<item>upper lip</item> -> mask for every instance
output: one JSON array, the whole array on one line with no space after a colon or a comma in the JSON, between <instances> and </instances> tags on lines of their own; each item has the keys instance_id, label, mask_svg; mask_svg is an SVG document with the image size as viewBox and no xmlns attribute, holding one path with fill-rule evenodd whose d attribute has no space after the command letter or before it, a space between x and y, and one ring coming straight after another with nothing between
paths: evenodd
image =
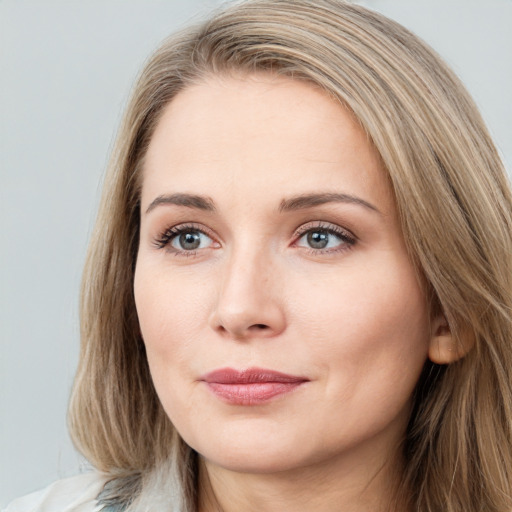
<instances>
[{"instance_id":1,"label":"upper lip","mask_svg":"<svg viewBox=\"0 0 512 512\"><path fill-rule=\"evenodd\" d=\"M240 370L229 368L221 368L208 373L201 377L201 380L208 383L229 384L250 384L271 382L284 383L289 383L304 382L310 380L305 377L292 375L268 369L258 368L254 367Z\"/></svg>"}]
</instances>

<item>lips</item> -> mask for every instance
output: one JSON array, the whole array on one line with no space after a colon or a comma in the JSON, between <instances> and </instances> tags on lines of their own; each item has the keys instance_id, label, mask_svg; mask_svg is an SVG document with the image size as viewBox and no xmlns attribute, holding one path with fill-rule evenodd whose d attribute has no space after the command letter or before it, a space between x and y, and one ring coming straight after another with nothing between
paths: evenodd
<instances>
[{"instance_id":1,"label":"lips","mask_svg":"<svg viewBox=\"0 0 512 512\"><path fill-rule=\"evenodd\" d=\"M200 380L204 382L212 393L225 402L234 405L256 405L265 403L276 397L289 393L310 380L304 377L286 374L267 369L253 368L242 370L237 370L229 368L223 368L204 375Z\"/></svg>"}]
</instances>

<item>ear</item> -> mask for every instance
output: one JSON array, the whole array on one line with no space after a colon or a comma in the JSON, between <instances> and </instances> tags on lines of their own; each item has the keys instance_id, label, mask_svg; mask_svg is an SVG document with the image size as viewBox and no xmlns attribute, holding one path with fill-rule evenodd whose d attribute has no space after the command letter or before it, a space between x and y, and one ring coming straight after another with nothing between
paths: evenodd
<instances>
[{"instance_id":1,"label":"ear","mask_svg":"<svg viewBox=\"0 0 512 512\"><path fill-rule=\"evenodd\" d=\"M446 365L459 360L467 354L473 345L469 337L463 343L454 336L445 315L441 313L432 321L432 333L429 345L428 354L430 360L434 363L441 365Z\"/></svg>"}]
</instances>

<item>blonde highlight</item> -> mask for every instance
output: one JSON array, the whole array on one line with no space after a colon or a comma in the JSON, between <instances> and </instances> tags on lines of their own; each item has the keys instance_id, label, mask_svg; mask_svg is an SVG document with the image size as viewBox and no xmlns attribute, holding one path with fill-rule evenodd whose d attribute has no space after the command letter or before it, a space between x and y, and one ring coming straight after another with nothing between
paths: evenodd
<instances>
[{"instance_id":1,"label":"blonde highlight","mask_svg":"<svg viewBox=\"0 0 512 512\"><path fill-rule=\"evenodd\" d=\"M184 510L195 510L195 455L185 446L161 407L153 387L138 326L132 288L138 238L140 178L145 151L164 107L183 89L211 74L269 72L311 82L352 111L380 154L395 195L406 243L431 296L432 306L443 312L466 357L444 368L428 362L415 394L415 404L404 445L407 463L400 492L413 510L459 512L470 510L512 511L512 282L512 197L503 166L476 106L457 77L427 45L400 25L365 8L335 0L251 0L225 8L203 23L168 39L148 62L135 89L113 153L82 282L81 355L70 408L70 427L76 446L99 469L119 478L137 474L142 485L137 507L147 502L151 479L164 465L182 490Z\"/></svg>"}]
</instances>

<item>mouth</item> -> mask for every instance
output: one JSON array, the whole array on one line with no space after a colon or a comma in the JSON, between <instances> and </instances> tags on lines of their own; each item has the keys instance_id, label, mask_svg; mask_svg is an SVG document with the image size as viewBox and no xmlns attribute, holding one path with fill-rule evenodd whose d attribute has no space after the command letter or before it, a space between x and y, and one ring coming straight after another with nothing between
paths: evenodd
<instances>
[{"instance_id":1,"label":"mouth","mask_svg":"<svg viewBox=\"0 0 512 512\"><path fill-rule=\"evenodd\" d=\"M291 392L310 380L304 377L286 374L267 369L253 368L238 370L227 368L222 368L209 373L201 377L200 381L204 382L211 392L223 401L232 405L260 405L277 397Z\"/></svg>"}]
</instances>

